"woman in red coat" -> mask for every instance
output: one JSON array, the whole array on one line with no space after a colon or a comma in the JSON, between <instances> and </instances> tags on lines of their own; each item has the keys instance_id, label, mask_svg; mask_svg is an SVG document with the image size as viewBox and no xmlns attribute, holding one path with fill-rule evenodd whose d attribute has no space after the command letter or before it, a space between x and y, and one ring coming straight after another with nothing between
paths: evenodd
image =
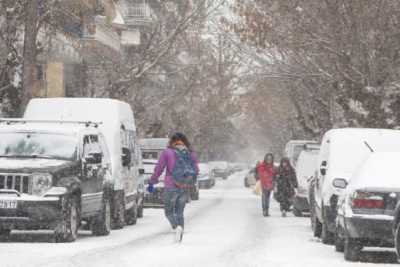
<instances>
[{"instance_id":1,"label":"woman in red coat","mask_svg":"<svg viewBox=\"0 0 400 267\"><path fill-rule=\"evenodd\" d=\"M264 160L258 164L257 163L256 172L256 178L260 181L262 190L262 204L263 214L265 217L269 216L269 209L271 193L274 187L274 177L276 173L276 172L274 165L274 158L273 154L269 153L265 155Z\"/></svg>"}]
</instances>

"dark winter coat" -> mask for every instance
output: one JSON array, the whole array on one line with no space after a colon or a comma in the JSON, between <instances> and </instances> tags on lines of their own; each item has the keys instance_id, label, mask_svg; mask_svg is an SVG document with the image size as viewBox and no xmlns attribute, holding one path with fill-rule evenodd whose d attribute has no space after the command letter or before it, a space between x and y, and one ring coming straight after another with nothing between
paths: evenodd
<instances>
[{"instance_id":1,"label":"dark winter coat","mask_svg":"<svg viewBox=\"0 0 400 267\"><path fill-rule=\"evenodd\" d=\"M281 167L278 170L278 172L275 177L275 182L274 195L277 201L280 202L287 202L291 200L294 196L295 194L295 190L298 186L295 170L291 167L290 166L287 170Z\"/></svg>"}]
</instances>

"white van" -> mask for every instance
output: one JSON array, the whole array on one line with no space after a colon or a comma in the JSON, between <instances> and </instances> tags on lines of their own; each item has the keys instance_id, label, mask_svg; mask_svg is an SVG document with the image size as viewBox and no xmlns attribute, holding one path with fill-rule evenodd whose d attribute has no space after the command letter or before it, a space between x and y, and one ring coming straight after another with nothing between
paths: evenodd
<instances>
[{"instance_id":1,"label":"white van","mask_svg":"<svg viewBox=\"0 0 400 267\"><path fill-rule=\"evenodd\" d=\"M382 129L365 129L348 128L344 129L336 129L328 131L324 136L321 145L321 149L318 158L318 170L314 184L313 191L312 208L312 224L315 236L321 236L323 243L328 244L334 242L334 235L336 228L337 206L339 197L344 193L343 184L347 184L353 173L359 166L373 151L380 152L391 152L400 151L400 131L396 130Z\"/></svg>"},{"instance_id":2,"label":"white van","mask_svg":"<svg viewBox=\"0 0 400 267\"><path fill-rule=\"evenodd\" d=\"M139 141L142 153L142 158L145 160L158 160L162 152L168 147L169 139L167 138L146 138L144 139L140 139Z\"/></svg>"},{"instance_id":3,"label":"white van","mask_svg":"<svg viewBox=\"0 0 400 267\"><path fill-rule=\"evenodd\" d=\"M287 158L289 158L290 162L293 167L297 167L296 166L300 153L304 150L317 150L319 149L319 145L317 141L311 140L292 140L287 143L285 147L284 154Z\"/></svg>"},{"instance_id":4,"label":"white van","mask_svg":"<svg viewBox=\"0 0 400 267\"><path fill-rule=\"evenodd\" d=\"M99 128L103 134L111 155L111 163L113 190L112 202L113 228L121 228L126 224L132 224L136 223L136 219L143 216L144 178L142 174L141 163L141 152L138 142L134 117L132 110L129 104L117 100L97 98L42 98L40 99L32 99L27 106L24 116L25 119L36 120L57 120L80 121L90 121L99 123Z\"/></svg>"},{"instance_id":5,"label":"white van","mask_svg":"<svg viewBox=\"0 0 400 267\"><path fill-rule=\"evenodd\" d=\"M297 163L296 170L296 174L298 182L298 191L294 199L293 206L293 211L294 215L298 217L302 216L302 212L308 212L310 208L308 199L309 195L309 188L311 180L314 178L317 167L318 158L319 150L315 149L313 150L305 150L301 152Z\"/></svg>"}]
</instances>

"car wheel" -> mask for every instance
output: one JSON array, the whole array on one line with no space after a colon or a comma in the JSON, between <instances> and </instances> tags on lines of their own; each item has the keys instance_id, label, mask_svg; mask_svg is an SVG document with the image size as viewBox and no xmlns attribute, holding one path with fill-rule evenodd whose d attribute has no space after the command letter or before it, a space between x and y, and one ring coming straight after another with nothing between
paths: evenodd
<instances>
[{"instance_id":1,"label":"car wheel","mask_svg":"<svg viewBox=\"0 0 400 267\"><path fill-rule=\"evenodd\" d=\"M344 246L344 256L345 260L354 262L359 260L359 255L362 249L362 247L360 243L355 239L351 238L347 236L345 239Z\"/></svg>"},{"instance_id":2,"label":"car wheel","mask_svg":"<svg viewBox=\"0 0 400 267\"><path fill-rule=\"evenodd\" d=\"M135 205L127 211L126 217L126 221L127 225L135 225L137 222L138 215L138 211L139 207Z\"/></svg>"},{"instance_id":3,"label":"car wheel","mask_svg":"<svg viewBox=\"0 0 400 267\"><path fill-rule=\"evenodd\" d=\"M394 239L395 238L394 242L395 240L395 244L396 252L399 259L400 257L400 223L399 223L396 228L395 235Z\"/></svg>"},{"instance_id":4,"label":"car wheel","mask_svg":"<svg viewBox=\"0 0 400 267\"><path fill-rule=\"evenodd\" d=\"M314 217L314 232L313 230L314 237L321 237L322 233L322 225L317 216L315 214Z\"/></svg>"},{"instance_id":5,"label":"car wheel","mask_svg":"<svg viewBox=\"0 0 400 267\"><path fill-rule=\"evenodd\" d=\"M249 187L249 183L248 183L247 179L244 179L244 185L247 189Z\"/></svg>"},{"instance_id":6,"label":"car wheel","mask_svg":"<svg viewBox=\"0 0 400 267\"><path fill-rule=\"evenodd\" d=\"M59 223L56 227L55 232L55 238L56 242L72 242L76 240L78 235L78 230L80 222L80 213L79 202L77 197L70 196L72 197L66 197L63 202L62 215Z\"/></svg>"},{"instance_id":7,"label":"car wheel","mask_svg":"<svg viewBox=\"0 0 400 267\"><path fill-rule=\"evenodd\" d=\"M194 192L194 193L191 198L193 199L191 200L197 201L195 200L199 200L199 191L198 191Z\"/></svg>"},{"instance_id":8,"label":"car wheel","mask_svg":"<svg viewBox=\"0 0 400 267\"><path fill-rule=\"evenodd\" d=\"M310 225L313 232L315 228L315 213L313 203L311 197L310 199Z\"/></svg>"},{"instance_id":9,"label":"car wheel","mask_svg":"<svg viewBox=\"0 0 400 267\"><path fill-rule=\"evenodd\" d=\"M330 232L328 228L328 226L326 220L324 220L324 222L322 224L321 239L323 244L332 245L334 242L334 233Z\"/></svg>"},{"instance_id":10,"label":"car wheel","mask_svg":"<svg viewBox=\"0 0 400 267\"><path fill-rule=\"evenodd\" d=\"M329 229L327 221L325 214L324 207L322 210L323 221L322 224L321 239L323 244L332 245L334 244L334 240L335 234L329 231Z\"/></svg>"},{"instance_id":11,"label":"car wheel","mask_svg":"<svg viewBox=\"0 0 400 267\"><path fill-rule=\"evenodd\" d=\"M296 208L293 208L293 213L295 217L302 217L303 215L301 211Z\"/></svg>"},{"instance_id":12,"label":"car wheel","mask_svg":"<svg viewBox=\"0 0 400 267\"><path fill-rule=\"evenodd\" d=\"M3 241L9 240L11 233L11 229L0 229L0 240Z\"/></svg>"},{"instance_id":13,"label":"car wheel","mask_svg":"<svg viewBox=\"0 0 400 267\"><path fill-rule=\"evenodd\" d=\"M335 234L335 241L334 246L335 244L335 250L338 252L344 252L344 244L345 242L343 238L341 236L340 238L339 230L340 232L339 226Z\"/></svg>"},{"instance_id":14,"label":"car wheel","mask_svg":"<svg viewBox=\"0 0 400 267\"><path fill-rule=\"evenodd\" d=\"M143 200L141 204L138 208L137 213L137 217L139 218L143 218L144 214L144 211Z\"/></svg>"},{"instance_id":15,"label":"car wheel","mask_svg":"<svg viewBox=\"0 0 400 267\"><path fill-rule=\"evenodd\" d=\"M111 230L111 219L112 215L111 210L111 203L110 199L107 197L103 199L103 206L102 210L99 215L95 219L92 224L92 231L93 235L98 236L104 236L109 235L109 234Z\"/></svg>"},{"instance_id":16,"label":"car wheel","mask_svg":"<svg viewBox=\"0 0 400 267\"><path fill-rule=\"evenodd\" d=\"M113 208L114 206L114 213L113 211L114 217L112 225L112 229L122 229L125 225L126 221L125 220L125 204L124 197L123 193L117 193L115 197L114 195L114 203Z\"/></svg>"}]
</instances>

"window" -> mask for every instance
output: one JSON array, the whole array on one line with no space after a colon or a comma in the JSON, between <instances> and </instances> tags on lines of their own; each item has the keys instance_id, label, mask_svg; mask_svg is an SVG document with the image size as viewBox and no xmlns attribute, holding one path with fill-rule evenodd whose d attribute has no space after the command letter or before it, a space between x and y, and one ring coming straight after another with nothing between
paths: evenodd
<instances>
[{"instance_id":1,"label":"window","mask_svg":"<svg viewBox=\"0 0 400 267\"><path fill-rule=\"evenodd\" d=\"M157 161L158 157L158 153L156 152L151 152L145 151L147 152L142 152L142 155L143 159L156 159Z\"/></svg>"},{"instance_id":2,"label":"window","mask_svg":"<svg viewBox=\"0 0 400 267\"><path fill-rule=\"evenodd\" d=\"M125 126L123 125L121 125L121 133L120 131L121 137L121 147L124 149L128 149L131 155L131 162L129 166L133 166L133 165L138 163L136 159L138 158L135 155L136 146L135 141L135 132L131 130L127 130Z\"/></svg>"},{"instance_id":3,"label":"window","mask_svg":"<svg viewBox=\"0 0 400 267\"><path fill-rule=\"evenodd\" d=\"M83 150L83 157L86 157L92 154L101 154L102 156L102 151L101 146L99 142L99 138L98 135L86 135L85 137L84 135Z\"/></svg>"},{"instance_id":4,"label":"window","mask_svg":"<svg viewBox=\"0 0 400 267\"><path fill-rule=\"evenodd\" d=\"M43 81L45 80L45 76L44 65L36 65L36 79L39 81Z\"/></svg>"}]
</instances>

